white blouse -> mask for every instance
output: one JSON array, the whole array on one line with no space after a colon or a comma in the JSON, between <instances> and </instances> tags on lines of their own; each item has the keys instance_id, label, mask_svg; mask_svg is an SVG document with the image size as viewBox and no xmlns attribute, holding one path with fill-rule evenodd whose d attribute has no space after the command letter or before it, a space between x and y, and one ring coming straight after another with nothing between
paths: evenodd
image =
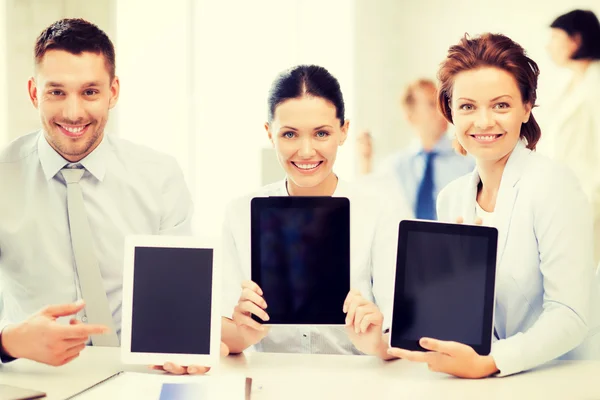
<instances>
[{"instance_id":1,"label":"white blouse","mask_svg":"<svg viewBox=\"0 0 600 400\"><path fill-rule=\"evenodd\" d=\"M363 192L360 186L339 180L333 197L345 197L350 200L351 280L351 288L359 289L365 298L376 303L384 315L384 328L388 326L392 312L398 230L398 225L401 219L407 217L400 209L391 207L383 198ZM251 279L250 201L253 197L288 196L285 180L264 187L256 193L234 200L229 206L226 213L223 234L223 284L222 315L230 319L240 296L242 281ZM360 354L351 343L343 326L330 327L316 326L272 326L267 337L255 346L255 350L270 352L340 354Z\"/></svg>"}]
</instances>

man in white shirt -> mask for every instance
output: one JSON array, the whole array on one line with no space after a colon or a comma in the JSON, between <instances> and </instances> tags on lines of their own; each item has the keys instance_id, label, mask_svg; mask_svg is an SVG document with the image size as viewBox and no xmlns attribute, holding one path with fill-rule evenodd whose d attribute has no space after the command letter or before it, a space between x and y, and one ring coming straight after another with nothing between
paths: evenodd
<instances>
[{"instance_id":1,"label":"man in white shirt","mask_svg":"<svg viewBox=\"0 0 600 400\"><path fill-rule=\"evenodd\" d=\"M125 235L133 234L191 235L192 201L181 170L174 158L115 137L105 135L104 130L110 110L116 105L119 94L119 80L115 75L115 53L110 39L94 25L80 19L65 19L52 24L38 37L35 49L35 75L28 82L30 99L39 112L42 125L41 131L18 138L0 153L0 253L0 355L3 363L18 358L27 358L51 365L62 365L77 357L91 336L101 333L116 335L110 345L118 345L121 321L123 251ZM96 283L102 295L106 321L92 321L92 298L86 298L82 265L81 250L76 249L82 238L74 230L75 201L72 192L83 197L82 211L89 228L77 232L91 232L86 260L96 265ZM62 324L60 318L70 316L71 324ZM185 368L175 366L173 372L186 372Z\"/></svg>"}]
</instances>

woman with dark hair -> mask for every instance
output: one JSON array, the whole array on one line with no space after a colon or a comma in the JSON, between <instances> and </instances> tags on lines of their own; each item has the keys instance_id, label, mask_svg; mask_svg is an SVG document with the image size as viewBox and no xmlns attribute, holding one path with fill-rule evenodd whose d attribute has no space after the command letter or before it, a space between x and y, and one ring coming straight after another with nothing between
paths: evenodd
<instances>
[{"instance_id":1,"label":"woman with dark hair","mask_svg":"<svg viewBox=\"0 0 600 400\"><path fill-rule=\"evenodd\" d=\"M324 67L301 65L280 74L272 85L268 99L268 113L265 129L286 176L284 180L264 187L257 192L235 200L228 207L225 218L223 259L224 281L222 340L228 345L231 353L238 353L253 345L257 351L300 353L360 354L348 337L358 329L362 320L347 319L348 330L341 327L299 326L272 326L269 330L251 318L253 313L264 321L269 320L268 309L259 286L250 280L251 245L250 230L250 202L253 197L282 196L323 196L346 197L351 202L350 237L351 247L350 270L352 291L348 295L348 299L355 299L350 315L361 305L376 302L386 316L390 316L398 222L401 216L389 214L383 200L369 195L338 178L333 169L338 149L346 141L349 123L345 116L344 102L339 83ZM370 305L360 311L368 320L377 307ZM382 317L372 322L380 325L384 322ZM410 215L410 211L405 209L405 215Z\"/></svg>"},{"instance_id":2,"label":"woman with dark hair","mask_svg":"<svg viewBox=\"0 0 600 400\"><path fill-rule=\"evenodd\" d=\"M598 357L598 309L592 309L597 305L599 287L593 269L591 211L587 199L574 175L566 168L534 152L541 133L532 113L536 98L538 67L525 53L522 47L505 36L496 34L486 34L473 39L466 37L450 49L438 72L439 81L438 106L447 120L455 125L456 145L463 153L472 155L476 161L476 171L450 183L438 196L438 214L441 221L473 223L477 220L498 229L498 242L494 339L490 356L480 356L468 345L422 337L419 344L429 352L414 352L401 349L389 349L389 355L429 364L430 369L461 377L478 378L498 374L503 376L530 369L557 358L573 359ZM364 335L358 341L374 340Z\"/></svg>"},{"instance_id":3,"label":"woman with dark hair","mask_svg":"<svg viewBox=\"0 0 600 400\"><path fill-rule=\"evenodd\" d=\"M543 148L550 156L567 164L579 179L583 189L593 206L595 262L600 262L600 172L600 109L600 23L593 11L575 10L556 18L551 25L551 37L548 47L549 54L557 65L567 68L572 72L570 81L552 106L544 132Z\"/></svg>"}]
</instances>

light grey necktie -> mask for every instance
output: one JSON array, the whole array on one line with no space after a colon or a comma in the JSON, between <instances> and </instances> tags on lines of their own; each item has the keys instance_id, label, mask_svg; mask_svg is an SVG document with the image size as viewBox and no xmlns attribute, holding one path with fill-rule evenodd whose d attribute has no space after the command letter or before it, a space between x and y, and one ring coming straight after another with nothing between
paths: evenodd
<instances>
[{"instance_id":1,"label":"light grey necktie","mask_svg":"<svg viewBox=\"0 0 600 400\"><path fill-rule=\"evenodd\" d=\"M119 347L119 342L114 325L97 259L94 251L93 240L86 212L81 189L79 182L85 172L84 168L63 168L61 172L67 184L67 205L71 240L82 297L86 304L85 311L88 323L105 325L110 328L110 333L105 335L93 335L91 339L94 346Z\"/></svg>"}]
</instances>

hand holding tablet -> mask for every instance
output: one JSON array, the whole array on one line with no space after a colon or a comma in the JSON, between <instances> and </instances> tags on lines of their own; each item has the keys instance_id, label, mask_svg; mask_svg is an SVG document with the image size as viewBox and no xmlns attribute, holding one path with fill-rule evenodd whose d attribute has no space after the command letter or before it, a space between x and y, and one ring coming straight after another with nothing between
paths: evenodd
<instances>
[{"instance_id":1,"label":"hand holding tablet","mask_svg":"<svg viewBox=\"0 0 600 400\"><path fill-rule=\"evenodd\" d=\"M445 224L437 222L411 221L401 221L400 226L392 327L388 354L413 361L428 363L430 369L466 378L478 378L491 375L498 370L490 354L493 326L497 240L497 229L473 225L462 225L462 218L455 224Z\"/></svg>"},{"instance_id":2,"label":"hand holding tablet","mask_svg":"<svg viewBox=\"0 0 600 400\"><path fill-rule=\"evenodd\" d=\"M265 310L267 305L264 299L262 289L254 282L245 280L242 284L242 291L238 303L234 309L233 315L233 319L245 341L248 346L254 345L260 342L268 334L269 328L261 324L253 319L252 314L267 322L269 317Z\"/></svg>"},{"instance_id":3,"label":"hand holding tablet","mask_svg":"<svg viewBox=\"0 0 600 400\"><path fill-rule=\"evenodd\" d=\"M211 368L206 366L196 365L182 366L171 362L167 362L162 365L150 365L149 369L163 371L176 375L183 375L187 374L192 375L201 375L207 373ZM225 343L221 342L220 347L220 357L226 357L229 353L229 348Z\"/></svg>"},{"instance_id":4,"label":"hand holding tablet","mask_svg":"<svg viewBox=\"0 0 600 400\"><path fill-rule=\"evenodd\" d=\"M378 355L386 359L385 353L388 347L387 343L383 340L382 327L384 316L376 305L372 302L364 298L359 291L354 289L349 292L343 307L343 311L347 314L346 319L346 329L351 341L358 350L367 354Z\"/></svg>"},{"instance_id":5,"label":"hand holding tablet","mask_svg":"<svg viewBox=\"0 0 600 400\"><path fill-rule=\"evenodd\" d=\"M419 344L428 352L418 351L411 351L395 348L390 348L387 353L393 356L411 361L427 363L431 371L450 374L458 377L474 379L486 377L496 373L498 370L492 357L479 355L471 346L456 342L439 340L430 338L421 338Z\"/></svg>"}]
</instances>

